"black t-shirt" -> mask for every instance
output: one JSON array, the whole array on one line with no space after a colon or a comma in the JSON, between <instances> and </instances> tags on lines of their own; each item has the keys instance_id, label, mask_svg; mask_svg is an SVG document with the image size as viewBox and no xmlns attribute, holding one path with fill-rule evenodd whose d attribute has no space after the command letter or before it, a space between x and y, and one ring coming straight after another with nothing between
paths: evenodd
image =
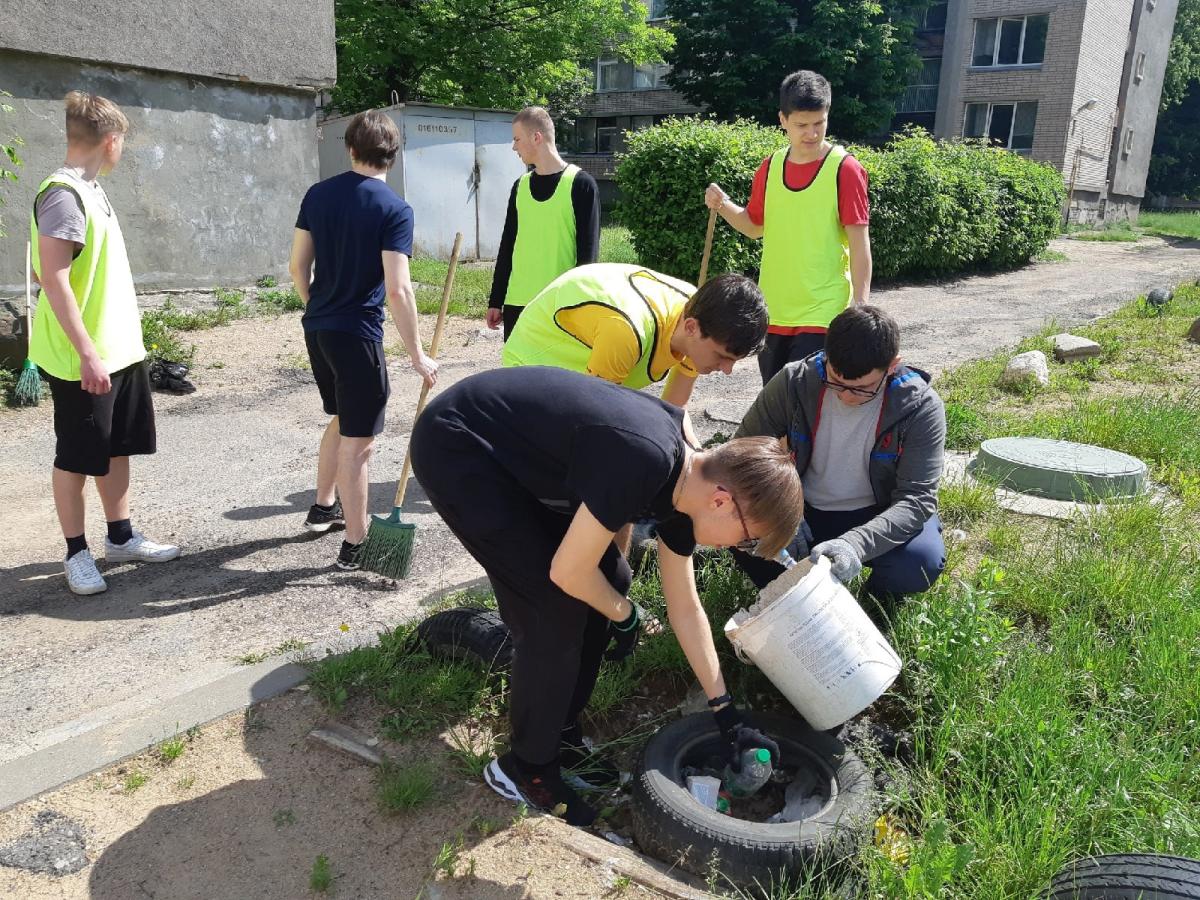
<instances>
[{"instance_id":1,"label":"black t-shirt","mask_svg":"<svg viewBox=\"0 0 1200 900\"><path fill-rule=\"evenodd\" d=\"M440 394L421 415L428 425L452 430L454 440L474 440L540 502L550 508L572 516L581 503L611 532L641 518L655 518L657 533L673 552L687 556L696 549L691 518L673 509L672 496L685 459L681 409L652 396L560 368L530 366L490 370L462 380Z\"/></svg>"}]
</instances>

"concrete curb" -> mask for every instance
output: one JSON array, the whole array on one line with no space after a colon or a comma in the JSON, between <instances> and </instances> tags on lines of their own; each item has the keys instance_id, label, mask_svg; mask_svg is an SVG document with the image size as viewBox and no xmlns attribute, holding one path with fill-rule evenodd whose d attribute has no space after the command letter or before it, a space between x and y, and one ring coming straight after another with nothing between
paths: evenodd
<instances>
[{"instance_id":1,"label":"concrete curb","mask_svg":"<svg viewBox=\"0 0 1200 900\"><path fill-rule=\"evenodd\" d=\"M173 734L209 722L254 703L282 693L302 683L308 675L308 668L285 659L275 659L239 669L210 683L178 695L132 717L106 723L73 737L0 766L0 812L141 752Z\"/></svg>"}]
</instances>

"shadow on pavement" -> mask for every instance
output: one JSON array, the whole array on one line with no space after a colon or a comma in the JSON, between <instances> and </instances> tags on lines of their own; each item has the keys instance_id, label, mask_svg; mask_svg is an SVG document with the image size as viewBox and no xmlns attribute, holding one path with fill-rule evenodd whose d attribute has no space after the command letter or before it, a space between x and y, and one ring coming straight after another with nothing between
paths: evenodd
<instances>
[{"instance_id":1,"label":"shadow on pavement","mask_svg":"<svg viewBox=\"0 0 1200 900\"><path fill-rule=\"evenodd\" d=\"M291 493L284 497L282 504L239 507L223 513L225 519L236 521L251 521L286 515L298 516L298 526L315 500L315 490L310 489ZM368 509L377 514L391 513L397 482L372 483L369 488ZM415 478L410 480L406 492L406 501L403 508L407 513L432 513L432 508Z\"/></svg>"}]
</instances>

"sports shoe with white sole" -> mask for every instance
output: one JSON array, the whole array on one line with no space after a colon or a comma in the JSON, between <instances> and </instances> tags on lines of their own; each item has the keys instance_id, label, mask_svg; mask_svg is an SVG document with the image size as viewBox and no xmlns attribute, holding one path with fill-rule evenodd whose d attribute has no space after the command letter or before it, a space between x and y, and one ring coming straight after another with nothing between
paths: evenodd
<instances>
[{"instance_id":1,"label":"sports shoe with white sole","mask_svg":"<svg viewBox=\"0 0 1200 900\"><path fill-rule=\"evenodd\" d=\"M90 550L85 548L79 551L65 561L65 571L69 588L74 593L78 595L91 595L103 592L107 590L106 582L99 572Z\"/></svg>"},{"instance_id":2,"label":"sports shoe with white sole","mask_svg":"<svg viewBox=\"0 0 1200 900\"><path fill-rule=\"evenodd\" d=\"M172 560L180 556L180 548L174 545L162 544L150 540L135 530L129 540L122 544L115 544L105 538L105 558L107 563L126 562L126 561L159 563Z\"/></svg>"},{"instance_id":3,"label":"sports shoe with white sole","mask_svg":"<svg viewBox=\"0 0 1200 900\"><path fill-rule=\"evenodd\" d=\"M340 500L335 500L334 504L327 509L315 504L311 506L304 524L306 529L315 533L324 533L335 527L345 528L345 520Z\"/></svg>"},{"instance_id":4,"label":"sports shoe with white sole","mask_svg":"<svg viewBox=\"0 0 1200 900\"><path fill-rule=\"evenodd\" d=\"M558 769L554 768L542 774L527 778L520 773L515 757L511 752L491 760L484 772L484 780L493 790L510 801L524 804L532 808L562 816L569 824L587 828L597 817L597 812L579 797L577 793L564 782Z\"/></svg>"}]
</instances>

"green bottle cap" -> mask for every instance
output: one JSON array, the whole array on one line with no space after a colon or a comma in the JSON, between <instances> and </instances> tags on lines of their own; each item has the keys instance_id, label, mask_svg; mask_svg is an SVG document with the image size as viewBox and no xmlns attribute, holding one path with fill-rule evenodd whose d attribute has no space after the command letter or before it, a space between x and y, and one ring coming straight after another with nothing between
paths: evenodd
<instances>
[{"instance_id":1,"label":"green bottle cap","mask_svg":"<svg viewBox=\"0 0 1200 900\"><path fill-rule=\"evenodd\" d=\"M719 813L726 814L729 812L730 806L728 801L723 797L719 797L717 801L716 809Z\"/></svg>"},{"instance_id":2,"label":"green bottle cap","mask_svg":"<svg viewBox=\"0 0 1200 900\"><path fill-rule=\"evenodd\" d=\"M755 757L758 762L765 764L770 762L771 756L769 751L764 748L758 748L755 753Z\"/></svg>"}]
</instances>

